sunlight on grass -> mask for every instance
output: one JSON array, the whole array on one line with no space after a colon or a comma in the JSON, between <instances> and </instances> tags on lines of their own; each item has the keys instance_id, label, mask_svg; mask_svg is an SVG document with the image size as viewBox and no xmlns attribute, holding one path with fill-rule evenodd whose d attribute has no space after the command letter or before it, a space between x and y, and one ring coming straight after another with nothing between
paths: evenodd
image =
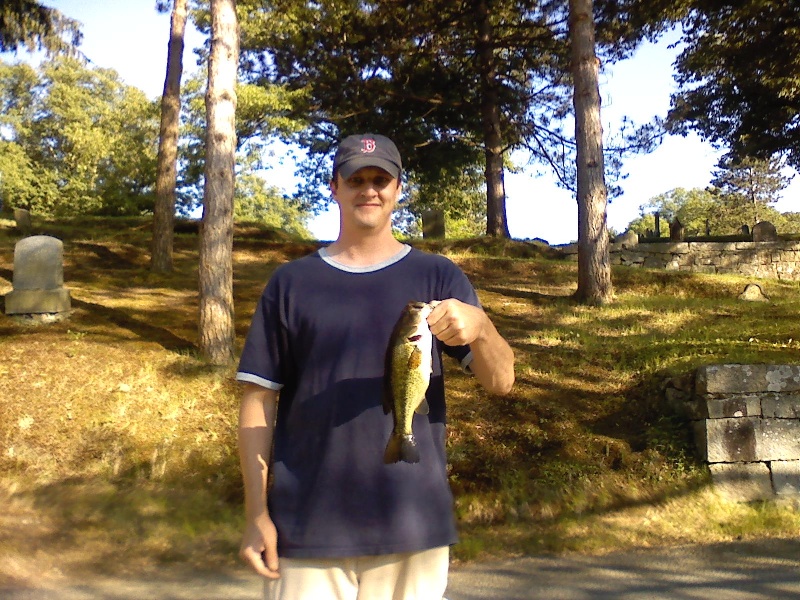
<instances>
[{"instance_id":1,"label":"sunlight on grass","mask_svg":"<svg viewBox=\"0 0 800 600\"><path fill-rule=\"evenodd\" d=\"M483 306L515 349L517 382L509 397L490 396L454 364L447 363L449 473L463 539L453 552L457 559L548 551L604 552L622 548L796 533L800 524L794 507L769 503L746 505L726 503L708 490L708 471L695 457L689 426L667 406L661 390L664 380L712 363L794 363L800 349L800 284L762 281L771 301L753 304L736 300L748 279L624 268L614 269L615 303L598 308L577 307L569 297L575 289L576 264L551 256L541 245L490 240L462 240L412 244L449 255L474 281ZM175 273L155 276L147 271L148 223L143 219L121 222L99 219L91 223L44 224L45 230L65 240L65 284L72 292L74 312L68 321L34 329L0 314L0 501L6 509L0 553L10 558L0 576L22 577L39 569L98 570L113 556L129 557L118 569L156 569L160 563L227 566L236 560L242 496L235 445L238 392L232 370L209 367L195 348L198 304L195 235L176 236ZM234 247L237 344L241 344L265 281L278 264L314 250L314 243L280 240L251 226L238 232ZM13 222L0 220L0 269L10 274L13 258ZM11 283L3 278L0 293Z\"/></svg>"}]
</instances>

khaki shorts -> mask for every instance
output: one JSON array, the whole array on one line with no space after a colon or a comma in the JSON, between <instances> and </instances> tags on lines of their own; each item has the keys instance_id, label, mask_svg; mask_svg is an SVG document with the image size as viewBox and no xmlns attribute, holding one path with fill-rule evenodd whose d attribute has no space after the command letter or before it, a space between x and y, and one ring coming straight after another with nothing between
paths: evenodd
<instances>
[{"instance_id":1,"label":"khaki shorts","mask_svg":"<svg viewBox=\"0 0 800 600\"><path fill-rule=\"evenodd\" d=\"M280 579L265 581L264 600L442 600L446 588L449 563L449 546L419 552L374 556L328 559L280 559Z\"/></svg>"}]
</instances>

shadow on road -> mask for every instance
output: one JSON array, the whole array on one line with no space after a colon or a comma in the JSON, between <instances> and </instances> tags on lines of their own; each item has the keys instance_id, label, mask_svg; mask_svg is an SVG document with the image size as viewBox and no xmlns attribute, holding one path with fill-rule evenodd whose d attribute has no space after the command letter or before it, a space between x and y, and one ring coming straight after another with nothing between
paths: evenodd
<instances>
[{"instance_id":1,"label":"shadow on road","mask_svg":"<svg viewBox=\"0 0 800 600\"><path fill-rule=\"evenodd\" d=\"M800 539L677 547L664 550L645 550L600 556L530 557L489 564L466 566L452 571L447 596L449 600L484 600L488 599L519 600L607 600L702 599L725 600L800 598Z\"/></svg>"}]
</instances>

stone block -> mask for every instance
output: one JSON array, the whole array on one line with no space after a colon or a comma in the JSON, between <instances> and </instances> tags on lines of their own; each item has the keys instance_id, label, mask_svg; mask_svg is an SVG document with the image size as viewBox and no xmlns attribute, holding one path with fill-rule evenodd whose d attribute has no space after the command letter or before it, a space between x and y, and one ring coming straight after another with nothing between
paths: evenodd
<instances>
[{"instance_id":1,"label":"stone block","mask_svg":"<svg viewBox=\"0 0 800 600\"><path fill-rule=\"evenodd\" d=\"M800 391L800 365L751 365L729 364L727 365L709 365L698 368L696 382L696 393L700 395L716 394L771 392L787 392Z\"/></svg>"},{"instance_id":2,"label":"stone block","mask_svg":"<svg viewBox=\"0 0 800 600\"><path fill-rule=\"evenodd\" d=\"M709 419L698 421L695 427L696 443L702 458L710 463L731 462L751 462L759 460L757 444L757 439L760 434L760 418L756 417Z\"/></svg>"},{"instance_id":3,"label":"stone block","mask_svg":"<svg viewBox=\"0 0 800 600\"><path fill-rule=\"evenodd\" d=\"M661 246L662 250L671 254L688 254L690 251L690 247L688 242L673 242L675 243L662 244Z\"/></svg>"},{"instance_id":4,"label":"stone block","mask_svg":"<svg viewBox=\"0 0 800 600\"><path fill-rule=\"evenodd\" d=\"M698 273L710 274L714 274L718 271L714 265L694 265L691 271Z\"/></svg>"},{"instance_id":5,"label":"stone block","mask_svg":"<svg viewBox=\"0 0 800 600\"><path fill-rule=\"evenodd\" d=\"M772 461L781 460L800 460L800 421L792 419L762 419L756 431L756 460Z\"/></svg>"},{"instance_id":6,"label":"stone block","mask_svg":"<svg viewBox=\"0 0 800 600\"><path fill-rule=\"evenodd\" d=\"M661 255L647 255L644 259L643 266L646 268L654 268L652 269L663 268L665 265L666 261L659 256Z\"/></svg>"},{"instance_id":7,"label":"stone block","mask_svg":"<svg viewBox=\"0 0 800 600\"><path fill-rule=\"evenodd\" d=\"M675 410L691 421L705 420L709 417L708 412L708 407L707 402L696 398L680 404L670 403L670 406L674 407ZM666 395L668 401L671 400L669 392Z\"/></svg>"},{"instance_id":8,"label":"stone block","mask_svg":"<svg viewBox=\"0 0 800 600\"><path fill-rule=\"evenodd\" d=\"M622 264L640 264L644 263L645 256L634 251L625 250L619 253Z\"/></svg>"},{"instance_id":9,"label":"stone block","mask_svg":"<svg viewBox=\"0 0 800 600\"><path fill-rule=\"evenodd\" d=\"M764 394L761 399L761 409L764 417L784 419L800 419L800 393L790 394L781 394L772 393L768 394Z\"/></svg>"},{"instance_id":10,"label":"stone block","mask_svg":"<svg viewBox=\"0 0 800 600\"><path fill-rule=\"evenodd\" d=\"M770 467L774 492L779 495L794 495L800 493L800 460L793 460L789 461L771 461Z\"/></svg>"},{"instance_id":11,"label":"stone block","mask_svg":"<svg viewBox=\"0 0 800 600\"><path fill-rule=\"evenodd\" d=\"M39 314L60 313L69 311L71 307L71 301L69 291L65 288L51 290L13 290L5 295L5 312L10 315L21 314Z\"/></svg>"},{"instance_id":12,"label":"stone block","mask_svg":"<svg viewBox=\"0 0 800 600\"><path fill-rule=\"evenodd\" d=\"M717 492L728 499L738 501L752 501L772 498L773 494L773 489L768 466L760 462L733 464L723 463L709 465L713 484Z\"/></svg>"},{"instance_id":13,"label":"stone block","mask_svg":"<svg viewBox=\"0 0 800 600\"><path fill-rule=\"evenodd\" d=\"M708 417L712 419L747 417L761 416L762 412L760 397L751 393L746 395L739 395L722 398L710 398L705 400L706 410Z\"/></svg>"}]
</instances>

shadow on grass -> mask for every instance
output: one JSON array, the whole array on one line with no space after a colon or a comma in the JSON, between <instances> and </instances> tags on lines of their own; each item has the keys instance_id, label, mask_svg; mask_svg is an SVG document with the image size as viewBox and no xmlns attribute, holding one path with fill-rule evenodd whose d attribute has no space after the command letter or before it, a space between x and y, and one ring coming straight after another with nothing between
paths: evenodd
<instances>
[{"instance_id":1,"label":"shadow on grass","mask_svg":"<svg viewBox=\"0 0 800 600\"><path fill-rule=\"evenodd\" d=\"M73 247L92 253L96 258L92 261L86 261L97 263L99 267L110 269L140 269L140 266L131 260L111 250L106 245L84 242L73 242ZM84 268L92 265L83 264Z\"/></svg>"},{"instance_id":2,"label":"shadow on grass","mask_svg":"<svg viewBox=\"0 0 800 600\"><path fill-rule=\"evenodd\" d=\"M572 299L572 294L566 295L560 295L546 294L524 290L519 290L507 287L491 286L480 286L483 290L509 297L521 299L537 305L559 303L575 303Z\"/></svg>"},{"instance_id":3,"label":"shadow on grass","mask_svg":"<svg viewBox=\"0 0 800 600\"><path fill-rule=\"evenodd\" d=\"M159 344L165 349L173 352L186 353L193 353L196 349L195 344L174 334L165 328L155 326L131 316L122 310L107 307L103 305L73 298L72 303L73 307L86 310L89 315L95 315L105 319L117 326L132 332L146 340Z\"/></svg>"},{"instance_id":4,"label":"shadow on grass","mask_svg":"<svg viewBox=\"0 0 800 600\"><path fill-rule=\"evenodd\" d=\"M16 493L12 501L17 507L24 506L22 521L32 524L3 537L23 557L36 556L44 565L51 560L59 570L72 575L114 575L158 573L165 568L186 567L211 571L222 571L235 565L239 541L241 502L228 499L218 485L208 485L201 481L187 483L149 480L145 477L118 478L110 480L99 477L75 477ZM141 464L134 468L143 473L150 471L150 464Z\"/></svg>"}]
</instances>

